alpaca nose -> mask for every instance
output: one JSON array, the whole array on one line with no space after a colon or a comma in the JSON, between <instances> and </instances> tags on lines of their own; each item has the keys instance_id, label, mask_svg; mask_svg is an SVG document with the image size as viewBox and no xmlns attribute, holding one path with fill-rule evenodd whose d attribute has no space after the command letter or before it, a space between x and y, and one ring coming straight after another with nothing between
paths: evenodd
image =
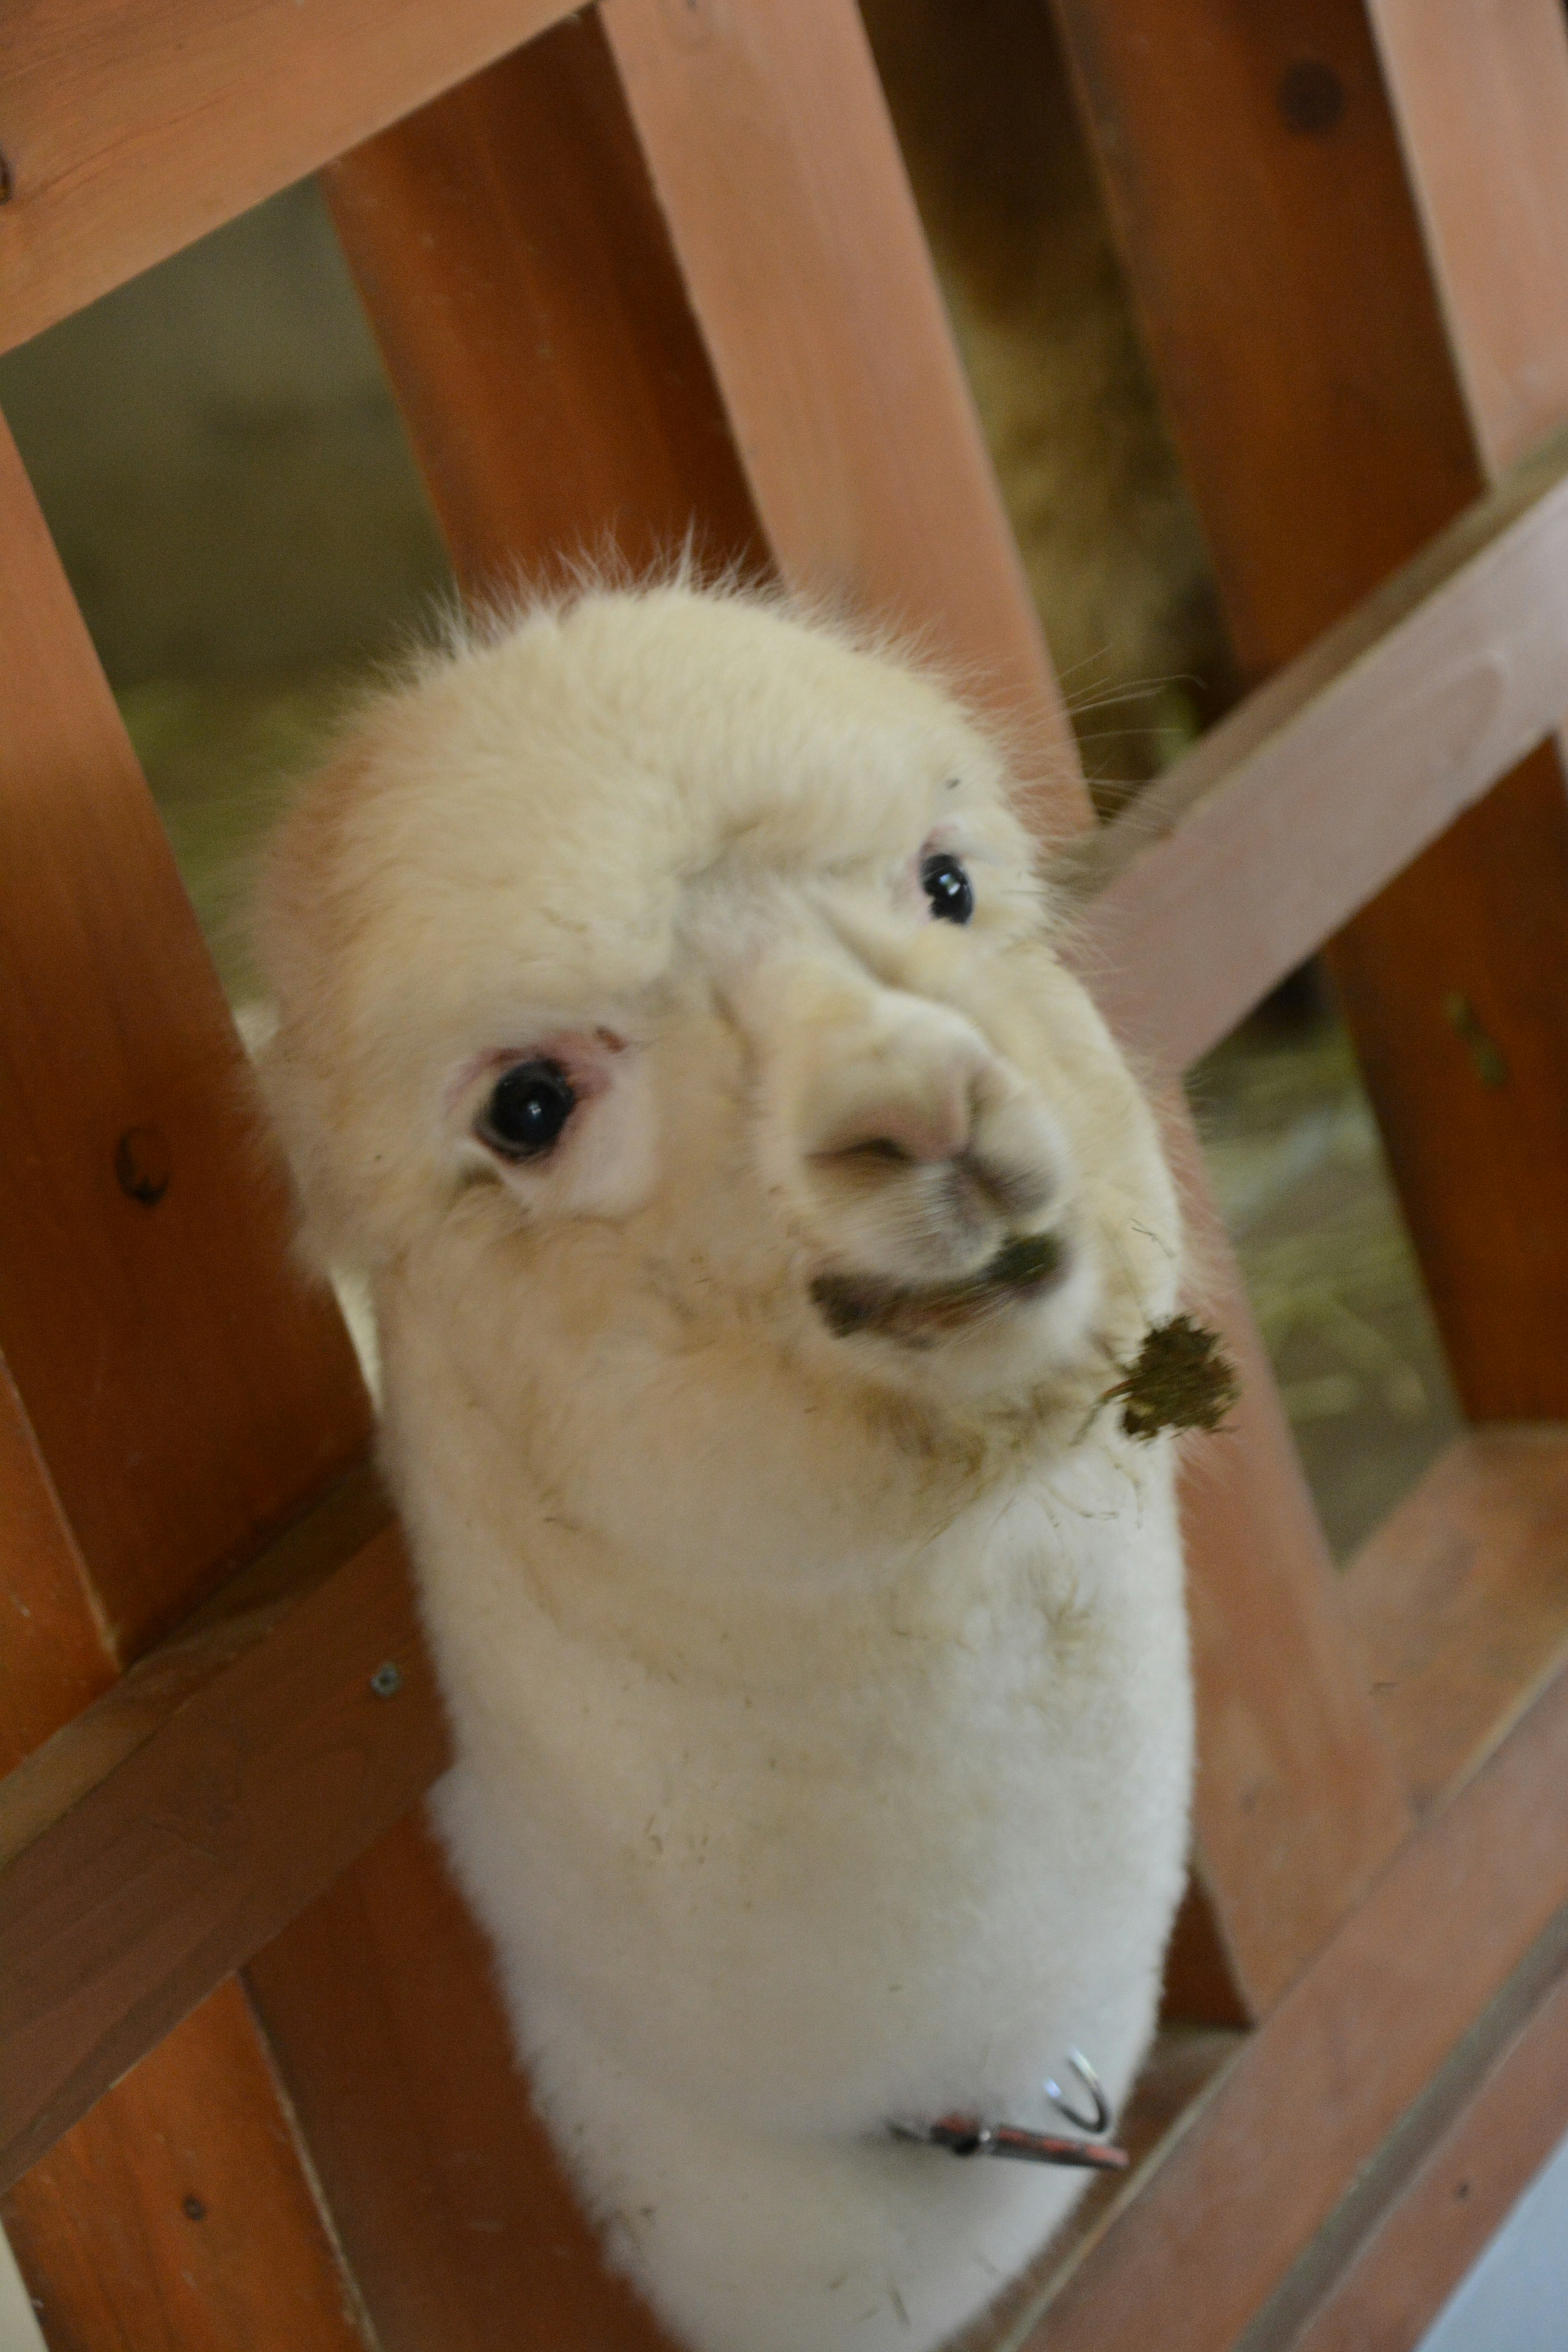
<instances>
[{"instance_id":1,"label":"alpaca nose","mask_svg":"<svg viewBox=\"0 0 1568 2352\"><path fill-rule=\"evenodd\" d=\"M954 1026L913 1024L901 1034L883 1039L869 1052L830 1062L819 1070L807 1109L808 1150L817 1158L858 1157L902 1163L933 1164L958 1160L970 1149L977 1116L979 1093L988 1057L979 1041Z\"/></svg>"},{"instance_id":2,"label":"alpaca nose","mask_svg":"<svg viewBox=\"0 0 1568 2352\"><path fill-rule=\"evenodd\" d=\"M937 1091L920 1095L894 1094L882 1100L862 1106L825 1150L833 1156L857 1154L897 1163L939 1163L959 1159L967 1149L973 1128L973 1104L967 1089L951 1082Z\"/></svg>"}]
</instances>

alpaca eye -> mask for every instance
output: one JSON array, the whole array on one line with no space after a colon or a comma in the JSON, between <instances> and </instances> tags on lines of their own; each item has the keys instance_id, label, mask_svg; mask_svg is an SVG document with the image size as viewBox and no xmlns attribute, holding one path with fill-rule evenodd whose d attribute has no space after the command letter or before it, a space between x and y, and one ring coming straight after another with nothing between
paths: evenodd
<instances>
[{"instance_id":1,"label":"alpaca eye","mask_svg":"<svg viewBox=\"0 0 1568 2352\"><path fill-rule=\"evenodd\" d=\"M577 1096L564 1069L558 1062L538 1058L515 1065L498 1080L476 1123L476 1134L503 1158L515 1161L536 1158L550 1150L558 1140L576 1104Z\"/></svg>"},{"instance_id":2,"label":"alpaca eye","mask_svg":"<svg viewBox=\"0 0 1568 2352\"><path fill-rule=\"evenodd\" d=\"M963 924L969 922L974 908L973 889L964 868L958 859L947 853L932 853L921 862L921 881L936 919Z\"/></svg>"}]
</instances>

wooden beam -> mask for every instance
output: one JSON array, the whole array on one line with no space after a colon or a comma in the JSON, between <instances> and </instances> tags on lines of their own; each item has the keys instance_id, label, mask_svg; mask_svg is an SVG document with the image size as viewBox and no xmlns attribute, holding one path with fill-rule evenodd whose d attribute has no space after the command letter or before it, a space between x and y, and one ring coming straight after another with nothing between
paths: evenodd
<instances>
[{"instance_id":1,"label":"wooden beam","mask_svg":"<svg viewBox=\"0 0 1568 2352\"><path fill-rule=\"evenodd\" d=\"M0 350L12 347L301 176L531 37L565 12L565 0L470 0L450 11L414 0L141 0L132 12L120 0L17 0L0 17L0 143L10 194L0 205Z\"/></svg>"},{"instance_id":2,"label":"wooden beam","mask_svg":"<svg viewBox=\"0 0 1568 2352\"><path fill-rule=\"evenodd\" d=\"M1550 730L1568 700L1568 436L1556 436L1216 727L1113 824L1077 845L1059 868L1064 885L1093 904L1070 950L1119 1035L1165 1075L1179 1073L1222 1038L1274 983L1361 908Z\"/></svg>"},{"instance_id":3,"label":"wooden beam","mask_svg":"<svg viewBox=\"0 0 1568 2352\"><path fill-rule=\"evenodd\" d=\"M1525 1978L1534 2003L1525 2006L1511 2035L1447 2126L1426 2140L1415 2165L1400 2160L1394 2181L1373 2180L1373 2217L1362 2213L1350 2249L1331 2248L1338 2260L1329 2283L1321 2273L1301 2281L1310 2291L1311 2317L1299 2329L1289 2298L1263 2320L1248 2352L1414 2352L1448 2297L1487 2246L1531 2179L1562 2143L1568 2109L1568 1971L1560 1948L1542 1991Z\"/></svg>"},{"instance_id":4,"label":"wooden beam","mask_svg":"<svg viewBox=\"0 0 1568 2352\"><path fill-rule=\"evenodd\" d=\"M607 0L600 12L773 556L789 586L908 635L999 719L1024 751L1038 822L1058 833L1083 823L1087 809L1074 744L958 360L858 14L840 0L752 0L743 8L695 7L684 20L655 0Z\"/></svg>"},{"instance_id":5,"label":"wooden beam","mask_svg":"<svg viewBox=\"0 0 1568 2352\"><path fill-rule=\"evenodd\" d=\"M287 2352L371 2352L352 2284L317 2205L289 2111L240 1986L232 1979L219 1988L41 2160L5 2203L5 2227L47 2343L59 2352L143 2347L171 2352L235 2352L239 2346L287 2346Z\"/></svg>"},{"instance_id":6,"label":"wooden beam","mask_svg":"<svg viewBox=\"0 0 1568 2352\"><path fill-rule=\"evenodd\" d=\"M710 568L766 576L770 562L709 364L611 68L596 13L568 21L328 168L322 180L339 235L364 301L460 583L476 601L515 590L524 551L530 587L560 583L574 563L604 557L637 573L668 560L689 541Z\"/></svg>"},{"instance_id":7,"label":"wooden beam","mask_svg":"<svg viewBox=\"0 0 1568 2352\"><path fill-rule=\"evenodd\" d=\"M1371 1693L1413 1803L1424 1814L1471 1774L1538 1695L1568 1666L1568 1425L1491 1425L1458 1438L1357 1554L1344 1576L1346 1610L1365 1688Z\"/></svg>"},{"instance_id":8,"label":"wooden beam","mask_svg":"<svg viewBox=\"0 0 1568 2352\"><path fill-rule=\"evenodd\" d=\"M1568 29L1560 0L1513 0L1503 16L1493 0L1368 0L1368 8L1461 389L1483 467L1493 479L1568 416L1568 246L1560 226L1568 196Z\"/></svg>"},{"instance_id":9,"label":"wooden beam","mask_svg":"<svg viewBox=\"0 0 1568 2352\"><path fill-rule=\"evenodd\" d=\"M121 1664L138 1654L364 1447L369 1405L330 1292L306 1277L290 1247L291 1209L279 1157L259 1141L247 1062L150 795L13 445L0 425L0 817L6 846L0 904L0 1224L28 1242L0 1255L0 1343Z\"/></svg>"},{"instance_id":10,"label":"wooden beam","mask_svg":"<svg viewBox=\"0 0 1568 2352\"><path fill-rule=\"evenodd\" d=\"M0 1787L0 2026L5 2054L0 2187L16 2180L96 2099L408 1809L445 1762L445 1735L397 1540L373 1480L353 1478L160 1650L47 1743Z\"/></svg>"},{"instance_id":11,"label":"wooden beam","mask_svg":"<svg viewBox=\"0 0 1568 2352\"><path fill-rule=\"evenodd\" d=\"M1568 1917L1568 1849L1562 1836L1560 1793L1568 1767L1568 1679L1560 1678L1465 1789L1415 1836L1247 2045L1217 2088L1140 2180L1104 2228L1052 2285L1043 2318L1017 2347L1026 2352L1145 2352L1154 2312L1163 2352L1219 2352L1252 2340L1247 2326L1279 2293L1355 2182L1449 2062L1468 2074L1489 2031L1495 2049L1518 2022L1510 1986L1533 1989L1540 1966L1557 1953ZM1434 2138L1452 2116L1441 2097L1426 2113ZM1495 2002L1491 2026L1467 2042L1479 2018Z\"/></svg>"},{"instance_id":12,"label":"wooden beam","mask_svg":"<svg viewBox=\"0 0 1568 2352\"><path fill-rule=\"evenodd\" d=\"M1256 679L1297 656L1484 487L1480 450L1446 333L1363 0L1297 0L1259 11L1215 0L1053 0L1079 81L1173 427L1189 472L1242 671ZM1568 921L1568 803L1557 752L1545 749L1504 779L1361 910L1328 952L1462 1402L1472 1418L1542 1418L1568 1412L1568 1235L1560 1209L1568 1183L1568 992L1541 976L1561 971ZM1483 12L1444 0L1437 13L1403 9L1406 58L1462 107L1462 189L1484 189L1492 217L1536 211L1536 229L1508 240L1519 358L1538 301L1553 322L1563 278L1549 226L1563 210L1564 159L1539 184L1526 178L1517 141L1521 121L1549 121L1550 108L1492 104L1500 83L1568 78L1568 47L1544 39L1545 0ZM1436 68L1423 63L1467 15L1474 32ZM1551 140L1532 133L1529 156L1544 169ZM1471 389L1481 380L1474 352L1464 362Z\"/></svg>"}]
</instances>

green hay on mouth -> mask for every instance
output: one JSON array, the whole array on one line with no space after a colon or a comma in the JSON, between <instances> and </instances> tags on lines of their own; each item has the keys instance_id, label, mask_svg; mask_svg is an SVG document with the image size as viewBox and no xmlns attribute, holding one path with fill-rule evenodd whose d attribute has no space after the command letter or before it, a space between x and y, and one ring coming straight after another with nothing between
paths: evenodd
<instances>
[{"instance_id":1,"label":"green hay on mouth","mask_svg":"<svg viewBox=\"0 0 1568 2352\"><path fill-rule=\"evenodd\" d=\"M1136 1360L1119 1382L1105 1391L1101 1402L1122 1400L1121 1425L1126 1434L1147 1442L1166 1430L1197 1429L1216 1432L1240 1391L1239 1377L1221 1349L1219 1336L1184 1314L1150 1328Z\"/></svg>"}]
</instances>

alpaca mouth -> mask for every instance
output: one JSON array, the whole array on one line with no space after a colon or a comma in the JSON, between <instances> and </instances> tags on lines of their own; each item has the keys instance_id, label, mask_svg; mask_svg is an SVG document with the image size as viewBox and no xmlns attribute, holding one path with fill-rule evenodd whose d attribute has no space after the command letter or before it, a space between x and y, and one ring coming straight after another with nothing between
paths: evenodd
<instances>
[{"instance_id":1,"label":"alpaca mouth","mask_svg":"<svg viewBox=\"0 0 1568 2352\"><path fill-rule=\"evenodd\" d=\"M897 1285L874 1276L825 1272L810 1284L810 1297L835 1337L871 1333L915 1347L930 1347L947 1333L963 1330L1020 1304L1031 1301L1062 1281L1070 1260L1068 1245L1060 1234L1049 1232L1017 1237L1006 1243L977 1274L958 1284L924 1288Z\"/></svg>"}]
</instances>

